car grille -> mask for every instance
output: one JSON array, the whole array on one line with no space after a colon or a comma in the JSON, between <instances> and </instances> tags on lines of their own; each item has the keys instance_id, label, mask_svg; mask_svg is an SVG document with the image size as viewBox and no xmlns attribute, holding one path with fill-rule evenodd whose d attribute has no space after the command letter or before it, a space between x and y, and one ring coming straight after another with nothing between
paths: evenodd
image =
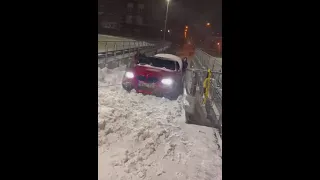
<instances>
[{"instance_id":1,"label":"car grille","mask_svg":"<svg viewBox=\"0 0 320 180\"><path fill-rule=\"evenodd\" d=\"M158 82L158 78L154 77L148 77L139 75L138 77L137 75L137 79L140 81L143 81L147 83L154 83Z\"/></svg>"},{"instance_id":2,"label":"car grille","mask_svg":"<svg viewBox=\"0 0 320 180\"><path fill-rule=\"evenodd\" d=\"M138 86L137 90L148 91L152 91L155 90L151 88Z\"/></svg>"}]
</instances>

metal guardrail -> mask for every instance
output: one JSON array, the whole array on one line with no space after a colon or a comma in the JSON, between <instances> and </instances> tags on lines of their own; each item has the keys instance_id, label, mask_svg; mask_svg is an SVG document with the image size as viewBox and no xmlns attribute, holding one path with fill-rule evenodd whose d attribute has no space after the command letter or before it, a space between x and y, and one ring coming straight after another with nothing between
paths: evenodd
<instances>
[{"instance_id":1,"label":"metal guardrail","mask_svg":"<svg viewBox=\"0 0 320 180\"><path fill-rule=\"evenodd\" d=\"M186 81L185 85L188 95L195 96L198 94L198 101L203 101L205 93L204 84L203 84L208 74L208 68L211 72L210 82L208 90L208 96L204 102L207 118L211 120L215 127L219 129L220 133L222 132L222 59L213 57L199 49L196 49L195 53L195 57L191 63L191 66L187 69L186 74Z\"/></svg>"},{"instance_id":2,"label":"metal guardrail","mask_svg":"<svg viewBox=\"0 0 320 180\"><path fill-rule=\"evenodd\" d=\"M119 65L121 60L124 64L128 63L124 61L128 60L126 59L133 57L138 51L142 53L149 54L149 55L154 53L161 52L170 47L171 43L167 42L154 42L134 41L98 41L98 66L101 68L108 66L108 64L114 64L114 63Z\"/></svg>"},{"instance_id":3,"label":"metal guardrail","mask_svg":"<svg viewBox=\"0 0 320 180\"><path fill-rule=\"evenodd\" d=\"M204 69L206 71L207 69L211 69L214 81L212 81L212 87L221 89L221 100L222 98L222 58L220 58L214 57L203 51L199 49L196 49L195 54L195 59L200 67Z\"/></svg>"},{"instance_id":4,"label":"metal guardrail","mask_svg":"<svg viewBox=\"0 0 320 180\"><path fill-rule=\"evenodd\" d=\"M155 45L157 42L152 43L143 41L133 41L135 40L129 41L114 40L112 41L98 41L98 54L101 53L107 53L113 51L126 49L130 49L138 47L142 47L155 46Z\"/></svg>"},{"instance_id":5,"label":"metal guardrail","mask_svg":"<svg viewBox=\"0 0 320 180\"><path fill-rule=\"evenodd\" d=\"M104 58L105 64L108 60L108 57L111 57L123 54L131 53L132 52L142 48L151 47L155 45L153 44L152 44L140 41L98 41L98 60L100 60Z\"/></svg>"},{"instance_id":6,"label":"metal guardrail","mask_svg":"<svg viewBox=\"0 0 320 180\"><path fill-rule=\"evenodd\" d=\"M208 68L212 70L213 71L220 71L222 68L222 58L220 58L214 57L205 52L200 49L196 49L195 54L195 56L198 61L202 67L208 69Z\"/></svg>"}]
</instances>

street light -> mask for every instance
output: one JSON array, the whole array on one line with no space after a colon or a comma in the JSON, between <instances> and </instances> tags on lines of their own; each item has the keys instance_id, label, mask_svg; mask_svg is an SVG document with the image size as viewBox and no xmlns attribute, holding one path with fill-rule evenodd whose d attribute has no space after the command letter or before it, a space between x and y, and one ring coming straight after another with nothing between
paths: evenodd
<instances>
[{"instance_id":1,"label":"street light","mask_svg":"<svg viewBox=\"0 0 320 180\"><path fill-rule=\"evenodd\" d=\"M218 47L218 54L220 57L221 53L221 49L220 42L217 43Z\"/></svg>"},{"instance_id":2,"label":"street light","mask_svg":"<svg viewBox=\"0 0 320 180\"><path fill-rule=\"evenodd\" d=\"M166 0L167 2L166 15L165 20L164 31L164 35L163 39L165 40L166 30L167 23L168 13L168 9L170 1L171 0Z\"/></svg>"},{"instance_id":3,"label":"street light","mask_svg":"<svg viewBox=\"0 0 320 180\"><path fill-rule=\"evenodd\" d=\"M205 25L210 26L210 23L209 22Z\"/></svg>"}]
</instances>

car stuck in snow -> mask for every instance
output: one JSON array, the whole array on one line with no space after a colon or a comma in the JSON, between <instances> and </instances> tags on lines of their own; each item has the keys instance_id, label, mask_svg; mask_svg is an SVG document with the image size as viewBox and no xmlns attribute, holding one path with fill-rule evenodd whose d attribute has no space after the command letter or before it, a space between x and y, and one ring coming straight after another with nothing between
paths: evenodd
<instances>
[{"instance_id":1,"label":"car stuck in snow","mask_svg":"<svg viewBox=\"0 0 320 180\"><path fill-rule=\"evenodd\" d=\"M122 81L122 85L125 90L130 91L133 89L135 89L137 93L149 94L166 97L170 99L174 99L183 93L183 82L184 68L183 63L180 57L170 54L156 54L156 55L149 57L142 55L135 56L135 58L128 65Z\"/></svg>"}]
</instances>

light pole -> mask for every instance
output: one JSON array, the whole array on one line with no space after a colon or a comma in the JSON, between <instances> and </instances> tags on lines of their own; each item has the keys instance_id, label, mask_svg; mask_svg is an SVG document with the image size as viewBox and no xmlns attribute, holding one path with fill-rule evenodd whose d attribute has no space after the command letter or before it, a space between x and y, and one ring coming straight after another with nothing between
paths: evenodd
<instances>
[{"instance_id":1,"label":"light pole","mask_svg":"<svg viewBox=\"0 0 320 180\"><path fill-rule=\"evenodd\" d=\"M220 42L217 43L218 49L218 56L221 56L221 46Z\"/></svg>"},{"instance_id":2,"label":"light pole","mask_svg":"<svg viewBox=\"0 0 320 180\"><path fill-rule=\"evenodd\" d=\"M166 33L166 29L168 14L168 9L170 0L166 0L167 2L166 15L165 20L164 31L164 35L163 39L165 40Z\"/></svg>"}]
</instances>

